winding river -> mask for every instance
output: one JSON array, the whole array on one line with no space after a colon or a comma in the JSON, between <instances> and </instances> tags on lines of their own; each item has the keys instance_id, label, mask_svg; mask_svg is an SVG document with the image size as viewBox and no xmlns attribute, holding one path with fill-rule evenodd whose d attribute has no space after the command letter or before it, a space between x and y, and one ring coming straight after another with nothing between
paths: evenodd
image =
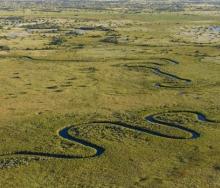
<instances>
[{"instance_id":1,"label":"winding river","mask_svg":"<svg viewBox=\"0 0 220 188\"><path fill-rule=\"evenodd\" d=\"M185 113L183 114L193 115L196 119L198 121L202 123L220 123L217 121L209 120L205 115L199 112L195 111L189 111L170 111L148 115L144 119L145 122L152 125L157 125L165 127L174 130L174 129L188 134L189 136L174 135L168 134L153 130L143 126L119 121L112 121L106 120L98 121L94 121L87 123L83 124L89 124L98 125L119 127L133 131L139 132L141 133L166 139L181 140L190 140L199 138L201 136L199 132L191 128L189 128L178 122L169 120L163 116L169 115L173 115L175 118L177 114ZM82 138L76 137L69 133L74 126L68 126L58 130L57 134L60 138L69 142L77 143L81 145L94 151L91 155L87 156L71 154L57 153L42 152L32 151L20 151L10 152L5 154L1 154L0 157L23 156L31 156L48 159L50 158L61 159L80 159L91 158L101 156L105 152L106 148L103 147ZM165 77L169 79L174 80L178 82L184 82L185 85L193 82L189 79L186 79L163 71L158 68L161 64L155 62L151 63L158 67L151 66L141 65L122 65L131 68L145 68L151 70L154 74ZM159 59L172 64L180 64L176 61L171 59L163 58ZM178 88L182 86L166 85L158 83L157 82L157 86L161 87L165 87ZM29 59L31 57L25 57Z\"/></svg>"},{"instance_id":2,"label":"winding river","mask_svg":"<svg viewBox=\"0 0 220 188\"><path fill-rule=\"evenodd\" d=\"M141 127L140 125L129 124L124 122L116 121L93 121L85 124L100 124L105 126L108 125L120 127L133 131L135 131L159 137L166 139L182 140L191 139L196 139L200 137L200 133L190 128L185 127L181 124L176 122L172 122L168 120L161 120L159 117L166 114L175 115L181 113L189 114L194 115L197 120L204 123L217 123L217 121L210 120L203 114L199 112L193 111L168 111L168 112L149 115L144 118L145 121L151 124L155 124L166 127L172 129L176 129L183 132L187 133L191 136L186 137L175 135L171 135L152 130L145 127ZM66 140L70 142L75 142L85 147L92 149L95 152L89 156L83 156L71 154L65 154L41 152L27 151L19 151L13 152L6 154L0 156L9 156L16 155L27 156L25 155L32 156L36 156L49 158L66 159L74 159L91 158L95 157L100 156L105 152L106 149L91 142L71 135L69 132L73 126L68 126L58 131L58 136L62 139Z\"/></svg>"},{"instance_id":3,"label":"winding river","mask_svg":"<svg viewBox=\"0 0 220 188\"><path fill-rule=\"evenodd\" d=\"M155 87L164 88L171 88L175 89L188 87L192 82L192 80L184 78L182 78L178 76L161 70L159 67L163 65L163 64L156 62L155 61L161 60L165 63L167 62L170 64L176 65L181 64L177 61L172 59L166 58L154 58L150 59L154 61L151 62L148 62L151 64L155 66L151 66L140 64L123 64L123 66L132 69L132 68L137 69L147 69L153 72L154 74L169 80L172 82L167 84L163 83L155 83L154 85Z\"/></svg>"}]
</instances>

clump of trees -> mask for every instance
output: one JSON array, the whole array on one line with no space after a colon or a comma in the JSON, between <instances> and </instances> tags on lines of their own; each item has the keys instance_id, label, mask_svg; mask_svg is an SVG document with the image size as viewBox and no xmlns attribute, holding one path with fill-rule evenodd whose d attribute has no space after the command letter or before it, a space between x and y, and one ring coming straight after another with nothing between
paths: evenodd
<instances>
[{"instance_id":1,"label":"clump of trees","mask_svg":"<svg viewBox=\"0 0 220 188\"><path fill-rule=\"evenodd\" d=\"M50 43L50 45L60 45L64 43L64 39L60 37L53 37Z\"/></svg>"},{"instance_id":2,"label":"clump of trees","mask_svg":"<svg viewBox=\"0 0 220 188\"><path fill-rule=\"evenodd\" d=\"M9 47L4 45L0 45L0 51L9 51L11 49Z\"/></svg>"},{"instance_id":3,"label":"clump of trees","mask_svg":"<svg viewBox=\"0 0 220 188\"><path fill-rule=\"evenodd\" d=\"M59 30L60 28L58 25L49 23L50 22L48 22L44 23L32 24L23 26L24 28L29 29L55 29Z\"/></svg>"},{"instance_id":4,"label":"clump of trees","mask_svg":"<svg viewBox=\"0 0 220 188\"><path fill-rule=\"evenodd\" d=\"M66 35L79 36L83 35L85 32L82 30L74 30L72 31L71 31L67 33L66 34Z\"/></svg>"},{"instance_id":5,"label":"clump of trees","mask_svg":"<svg viewBox=\"0 0 220 188\"><path fill-rule=\"evenodd\" d=\"M111 43L116 44L118 44L118 40L116 36L107 36L107 37L101 40L101 42Z\"/></svg>"}]
</instances>

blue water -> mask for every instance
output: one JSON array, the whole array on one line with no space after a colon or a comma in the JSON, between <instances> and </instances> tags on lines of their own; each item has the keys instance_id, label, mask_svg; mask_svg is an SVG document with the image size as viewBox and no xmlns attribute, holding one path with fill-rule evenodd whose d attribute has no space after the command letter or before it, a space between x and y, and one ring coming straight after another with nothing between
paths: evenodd
<instances>
[{"instance_id":1,"label":"blue water","mask_svg":"<svg viewBox=\"0 0 220 188\"><path fill-rule=\"evenodd\" d=\"M209 29L215 32L220 32L220 26L213 26L209 27Z\"/></svg>"}]
</instances>

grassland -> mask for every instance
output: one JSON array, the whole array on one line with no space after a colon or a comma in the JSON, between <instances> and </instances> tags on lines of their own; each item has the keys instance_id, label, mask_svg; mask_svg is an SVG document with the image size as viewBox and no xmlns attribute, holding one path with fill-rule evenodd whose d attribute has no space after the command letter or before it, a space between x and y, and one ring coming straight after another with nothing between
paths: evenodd
<instances>
[{"instance_id":1,"label":"grassland","mask_svg":"<svg viewBox=\"0 0 220 188\"><path fill-rule=\"evenodd\" d=\"M0 133L1 137L0 154L0 187L188 187L220 187L220 102L219 98L220 86L219 66L220 52L220 32L211 29L220 25L220 14L216 12L185 11L181 12L144 12L113 10L90 10L78 9L64 10L60 12L33 10L27 9L17 11L0 10ZM67 131L69 138L65 139L58 132L66 127L70 127ZM97 154L99 148L104 150Z\"/></svg>"}]
</instances>

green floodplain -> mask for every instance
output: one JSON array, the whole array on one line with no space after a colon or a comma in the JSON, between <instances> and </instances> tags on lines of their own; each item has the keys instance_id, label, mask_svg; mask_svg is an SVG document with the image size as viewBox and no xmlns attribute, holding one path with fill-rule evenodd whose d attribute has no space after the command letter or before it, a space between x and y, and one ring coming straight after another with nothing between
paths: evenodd
<instances>
[{"instance_id":1,"label":"green floodplain","mask_svg":"<svg viewBox=\"0 0 220 188\"><path fill-rule=\"evenodd\" d=\"M131 187L168 188L173 187L220 188L220 21L220 6L217 0L212 2L213 6L205 4L186 4L179 6L158 4L147 9L137 7L133 10L131 5L97 3L98 9L93 3L87 7L80 5L67 8L57 4L41 6L37 4L21 4L11 6L4 2L4 7L0 9L0 166L0 187L68 187Z\"/></svg>"}]
</instances>

